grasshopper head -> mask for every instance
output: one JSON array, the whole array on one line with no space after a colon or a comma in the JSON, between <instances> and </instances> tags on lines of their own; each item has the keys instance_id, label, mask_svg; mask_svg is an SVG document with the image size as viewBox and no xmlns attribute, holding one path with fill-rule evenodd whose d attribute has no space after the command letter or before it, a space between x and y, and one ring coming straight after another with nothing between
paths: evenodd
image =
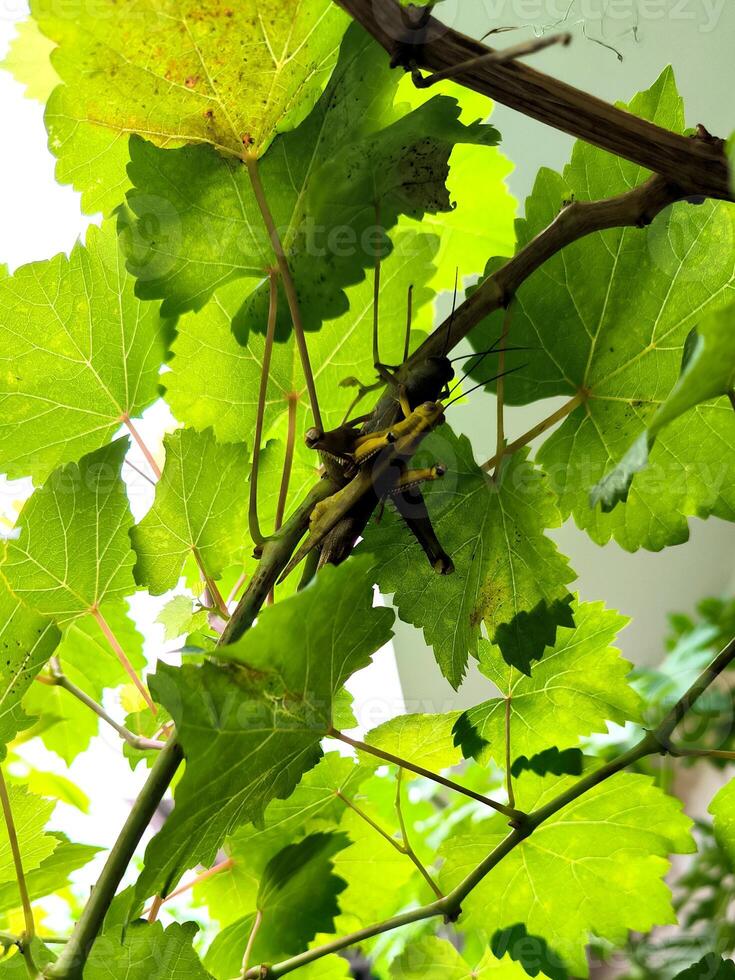
<instances>
[{"instance_id":1,"label":"grasshopper head","mask_svg":"<svg viewBox=\"0 0 735 980\"><path fill-rule=\"evenodd\" d=\"M305 434L305 443L308 448L312 449L316 448L319 443L323 438L324 433L316 427L311 427Z\"/></svg>"}]
</instances>

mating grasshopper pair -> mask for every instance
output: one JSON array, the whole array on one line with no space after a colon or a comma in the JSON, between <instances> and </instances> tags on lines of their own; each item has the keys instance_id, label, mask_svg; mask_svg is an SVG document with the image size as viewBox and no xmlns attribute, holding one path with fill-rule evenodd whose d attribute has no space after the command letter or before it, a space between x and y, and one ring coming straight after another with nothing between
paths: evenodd
<instances>
[{"instance_id":1,"label":"mating grasshopper pair","mask_svg":"<svg viewBox=\"0 0 735 980\"><path fill-rule=\"evenodd\" d=\"M312 513L307 538L292 558L281 577L287 576L310 552L319 549L318 568L327 563L337 564L345 559L364 530L372 514L386 499L390 500L424 551L436 573L445 575L454 572L454 564L437 539L421 490L421 484L444 477L447 468L440 463L420 469L410 469L409 464L426 436L445 421L445 411L457 398L450 398L467 373L450 389L455 372L446 350L442 355L429 357L407 372L405 366L393 367L381 364L378 352L378 289L376 285L373 351L379 384L361 388L361 394L387 383L394 393L403 418L383 429L370 430L373 414L353 419L328 432L311 427L305 435L306 445L320 453L328 474L345 483L335 494L316 505ZM411 319L410 290L405 355L407 361ZM477 355L481 360L497 348L495 344L487 353ZM447 331L447 343L451 332L451 317ZM376 284L379 280L379 267L376 263Z\"/></svg>"}]
</instances>

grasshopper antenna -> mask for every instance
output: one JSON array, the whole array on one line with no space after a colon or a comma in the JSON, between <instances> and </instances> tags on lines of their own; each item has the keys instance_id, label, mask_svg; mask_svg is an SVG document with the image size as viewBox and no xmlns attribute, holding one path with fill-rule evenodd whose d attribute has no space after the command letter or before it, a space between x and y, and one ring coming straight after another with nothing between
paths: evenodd
<instances>
[{"instance_id":1,"label":"grasshopper antenna","mask_svg":"<svg viewBox=\"0 0 735 980\"><path fill-rule=\"evenodd\" d=\"M415 285L411 284L408 289L407 302L407 318L405 340L404 347L403 364L409 359L410 344L410 335L412 323L413 294Z\"/></svg>"},{"instance_id":2,"label":"grasshopper antenna","mask_svg":"<svg viewBox=\"0 0 735 980\"><path fill-rule=\"evenodd\" d=\"M441 356L446 357L449 351L449 345L456 309L457 294L458 290L459 267L456 267L452 308L445 335L444 347Z\"/></svg>"},{"instance_id":3,"label":"grasshopper antenna","mask_svg":"<svg viewBox=\"0 0 735 980\"><path fill-rule=\"evenodd\" d=\"M446 409L461 398L467 396L477 390L484 387L493 382L512 374L522 370L529 365L526 363L495 375L475 385L467 391L462 393L449 401L444 407Z\"/></svg>"},{"instance_id":4,"label":"grasshopper antenna","mask_svg":"<svg viewBox=\"0 0 735 980\"><path fill-rule=\"evenodd\" d=\"M278 296L277 281L277 270L272 268L268 270L270 290L267 332L263 355L254 439L250 485L249 508L248 516L250 535L254 544L259 547L265 540L260 527L257 508L259 461L265 410L266 397L275 332Z\"/></svg>"}]
</instances>

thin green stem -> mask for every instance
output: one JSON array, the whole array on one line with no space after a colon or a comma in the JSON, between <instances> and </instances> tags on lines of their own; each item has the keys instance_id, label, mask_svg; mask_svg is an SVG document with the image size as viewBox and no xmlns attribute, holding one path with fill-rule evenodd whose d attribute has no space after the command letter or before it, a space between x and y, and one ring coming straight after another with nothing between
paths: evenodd
<instances>
[{"instance_id":1,"label":"thin green stem","mask_svg":"<svg viewBox=\"0 0 735 980\"><path fill-rule=\"evenodd\" d=\"M177 741L173 737L158 756L148 779L129 814L128 818L110 854L71 938L57 961L46 968L44 976L58 980L82 980L84 966L90 950L102 926L106 914L145 830L148 826L183 758L183 754Z\"/></svg>"},{"instance_id":2,"label":"thin green stem","mask_svg":"<svg viewBox=\"0 0 735 980\"><path fill-rule=\"evenodd\" d=\"M512 774L511 717L512 719L512 696L510 692L505 699L505 736L506 788L510 806L515 808L515 799Z\"/></svg>"},{"instance_id":3,"label":"thin green stem","mask_svg":"<svg viewBox=\"0 0 735 980\"><path fill-rule=\"evenodd\" d=\"M262 925L263 919L263 915L262 910L258 909L251 929L243 957L241 975L244 976L248 973L249 964L256 939Z\"/></svg>"},{"instance_id":4,"label":"thin green stem","mask_svg":"<svg viewBox=\"0 0 735 980\"><path fill-rule=\"evenodd\" d=\"M361 751L379 758L383 761L428 779L496 810L516 821L522 822L527 817L524 813L462 786L442 776L369 744L355 740L335 729L331 729L327 734L331 737L339 740Z\"/></svg>"},{"instance_id":5,"label":"thin green stem","mask_svg":"<svg viewBox=\"0 0 735 980\"><path fill-rule=\"evenodd\" d=\"M0 766L0 801L14 865L17 884L24 915L25 931L22 939L21 948L30 977L36 979L38 972L33 960L30 945L35 936L35 922L23 866L22 858L9 795L2 768Z\"/></svg>"},{"instance_id":6,"label":"thin green stem","mask_svg":"<svg viewBox=\"0 0 735 980\"><path fill-rule=\"evenodd\" d=\"M488 472L495 470L503 456L513 454L530 443L566 417L584 402L584 394L577 394L559 409L533 427L513 442L506 445L502 453L498 453L483 464L481 468Z\"/></svg>"},{"instance_id":7,"label":"thin green stem","mask_svg":"<svg viewBox=\"0 0 735 980\"><path fill-rule=\"evenodd\" d=\"M323 427L315 384L309 356L297 293L286 255L268 203L266 194L260 177L257 156L251 152L245 152L243 159L248 171L253 191L271 242L281 276L291 316L295 336L315 424L322 431Z\"/></svg>"},{"instance_id":8,"label":"thin green stem","mask_svg":"<svg viewBox=\"0 0 735 980\"><path fill-rule=\"evenodd\" d=\"M159 740L146 738L136 735L109 715L101 705L95 701L65 675L57 658L53 657L50 662L51 677L36 678L41 682L62 688L92 711L116 732L126 742L136 749L142 751L163 749L167 743Z\"/></svg>"},{"instance_id":9,"label":"thin green stem","mask_svg":"<svg viewBox=\"0 0 735 980\"><path fill-rule=\"evenodd\" d=\"M276 325L278 297L277 270L269 269L269 308L266 337L264 348L257 407L250 483L249 506L249 528L251 537L255 545L262 545L265 539L260 528L258 513L258 483L260 452L262 439L267 391Z\"/></svg>"},{"instance_id":10,"label":"thin green stem","mask_svg":"<svg viewBox=\"0 0 735 980\"><path fill-rule=\"evenodd\" d=\"M411 843L402 808L402 781L403 769L399 769L397 776L397 787L395 804L403 842L403 851L410 859L435 895L440 900L444 898L443 893L436 883L427 869L416 853Z\"/></svg>"},{"instance_id":11,"label":"thin green stem","mask_svg":"<svg viewBox=\"0 0 735 980\"><path fill-rule=\"evenodd\" d=\"M279 531L282 526L287 502L295 448L297 410L298 404L298 395L293 393L288 396L288 417L287 434L282 475L275 519L275 530Z\"/></svg>"},{"instance_id":12,"label":"thin green stem","mask_svg":"<svg viewBox=\"0 0 735 980\"><path fill-rule=\"evenodd\" d=\"M669 750L669 754L674 758L682 757L701 758L711 758L725 760L735 761L735 751L709 749L705 748L687 748L676 745L672 745Z\"/></svg>"},{"instance_id":13,"label":"thin green stem","mask_svg":"<svg viewBox=\"0 0 735 980\"><path fill-rule=\"evenodd\" d=\"M406 854L405 849L397 839L391 835L353 801L344 795L341 791L337 791L336 796L349 808L355 812L358 816L381 836L387 843L401 854Z\"/></svg>"}]
</instances>

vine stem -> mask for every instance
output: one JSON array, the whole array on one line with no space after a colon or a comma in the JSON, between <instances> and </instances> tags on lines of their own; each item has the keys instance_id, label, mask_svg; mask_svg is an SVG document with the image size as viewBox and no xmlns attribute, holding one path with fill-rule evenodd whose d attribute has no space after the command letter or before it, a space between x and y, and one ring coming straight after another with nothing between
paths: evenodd
<instances>
[{"instance_id":1,"label":"vine stem","mask_svg":"<svg viewBox=\"0 0 735 980\"><path fill-rule=\"evenodd\" d=\"M171 739L158 756L147 780L129 814L125 824L111 852L71 937L57 961L45 969L44 977L68 980L82 980L84 967L89 952L102 926L106 914L143 834L155 813L183 758L181 747L175 739Z\"/></svg>"},{"instance_id":2,"label":"vine stem","mask_svg":"<svg viewBox=\"0 0 735 980\"><path fill-rule=\"evenodd\" d=\"M162 905L188 892L198 885L206 881L235 866L235 861L231 858L227 858L216 865L199 874L190 881L179 887L161 899ZM151 907L145 910L143 914L145 916L149 915L153 907L151 904Z\"/></svg>"},{"instance_id":3,"label":"vine stem","mask_svg":"<svg viewBox=\"0 0 735 980\"><path fill-rule=\"evenodd\" d=\"M480 468L485 471L497 470L502 459L506 455L511 455L528 444L568 416L586 400L584 394L578 394L549 416L537 424L513 442L505 446L505 448L483 464Z\"/></svg>"},{"instance_id":4,"label":"vine stem","mask_svg":"<svg viewBox=\"0 0 735 980\"><path fill-rule=\"evenodd\" d=\"M309 356L297 293L286 255L274 220L260 176L257 157L255 153L247 151L243 155L243 160L247 168L254 194L271 242L281 276L292 320L293 328L299 352L312 412L315 424L319 429L323 428L314 378Z\"/></svg>"},{"instance_id":5,"label":"vine stem","mask_svg":"<svg viewBox=\"0 0 735 980\"><path fill-rule=\"evenodd\" d=\"M735 751L707 749L708 748L687 748L673 744L669 750L669 754L673 757L712 758L723 760L735 761Z\"/></svg>"},{"instance_id":6,"label":"vine stem","mask_svg":"<svg viewBox=\"0 0 735 980\"><path fill-rule=\"evenodd\" d=\"M416 853L411 843L403 813L402 804L402 778L404 770L400 768L397 775L397 785L395 805L403 842L402 850L410 859L435 895L440 901L444 896L441 890L434 880L425 866Z\"/></svg>"},{"instance_id":7,"label":"vine stem","mask_svg":"<svg viewBox=\"0 0 735 980\"><path fill-rule=\"evenodd\" d=\"M229 612L217 584L207 571L203 560L197 546L191 546L192 554L199 569L203 583L218 613L226 620L229 618Z\"/></svg>"},{"instance_id":8,"label":"vine stem","mask_svg":"<svg viewBox=\"0 0 735 980\"><path fill-rule=\"evenodd\" d=\"M25 931L22 938L21 949L25 959L29 974L33 978L37 977L37 969L33 961L29 943L35 938L35 922L23 866L22 857L7 787L2 767L0 767L0 797L6 829L13 859L17 883L24 915Z\"/></svg>"},{"instance_id":9,"label":"vine stem","mask_svg":"<svg viewBox=\"0 0 735 980\"><path fill-rule=\"evenodd\" d=\"M158 714L158 710L147 688L140 678L130 662L115 634L98 608L94 606L90 611L119 661L150 709L154 716Z\"/></svg>"},{"instance_id":10,"label":"vine stem","mask_svg":"<svg viewBox=\"0 0 735 980\"><path fill-rule=\"evenodd\" d=\"M287 436L281 482L275 518L275 528L277 532L282 526L287 502L295 448L297 411L299 395L293 392L288 395L287 401L288 407L288 419Z\"/></svg>"},{"instance_id":11,"label":"vine stem","mask_svg":"<svg viewBox=\"0 0 735 980\"><path fill-rule=\"evenodd\" d=\"M141 451L155 476L156 481L160 480L162 475L162 471L155 458L140 434L137 428L126 413L121 419Z\"/></svg>"},{"instance_id":12,"label":"vine stem","mask_svg":"<svg viewBox=\"0 0 735 980\"><path fill-rule=\"evenodd\" d=\"M505 698L505 736L506 788L510 806L515 808L515 797L514 793L512 771L511 725L512 711L512 688Z\"/></svg>"},{"instance_id":13,"label":"vine stem","mask_svg":"<svg viewBox=\"0 0 735 980\"><path fill-rule=\"evenodd\" d=\"M241 976L245 976L248 972L249 964L256 939L262 925L263 919L263 913L259 908L256 913L248 939L242 962Z\"/></svg>"},{"instance_id":14,"label":"vine stem","mask_svg":"<svg viewBox=\"0 0 735 980\"><path fill-rule=\"evenodd\" d=\"M109 715L102 706L71 681L62 671L60 663L55 656L50 660L51 677L39 675L36 680L47 685L61 687L91 710L108 725L126 742L139 751L153 750L162 750L167 742L147 738L136 735Z\"/></svg>"},{"instance_id":15,"label":"vine stem","mask_svg":"<svg viewBox=\"0 0 735 980\"><path fill-rule=\"evenodd\" d=\"M391 764L428 779L449 789L455 791L506 815L515 821L523 821L527 815L511 807L505 805L454 782L442 776L378 748L354 739L335 729L330 729L327 733L328 737L337 739L360 751L364 752Z\"/></svg>"},{"instance_id":16,"label":"vine stem","mask_svg":"<svg viewBox=\"0 0 735 980\"><path fill-rule=\"evenodd\" d=\"M336 953L374 937L412 923L443 915L446 921L456 921L466 898L500 862L547 820L586 793L649 755L669 752L669 739L675 728L706 690L735 659L735 639L733 639L698 678L655 730L647 732L636 746L596 770L585 775L542 807L525 816L521 824L513 828L497 847L443 898L423 907L414 909L302 953L274 965L257 967L246 972L244 980L274 980L332 953Z\"/></svg>"},{"instance_id":17,"label":"vine stem","mask_svg":"<svg viewBox=\"0 0 735 980\"><path fill-rule=\"evenodd\" d=\"M262 545L265 539L260 528L258 513L258 487L259 465L267 391L276 325L278 296L277 281L277 270L271 268L268 272L269 278L269 307L266 338L264 348L259 390L253 448L253 455L250 482L249 507L249 530L254 545Z\"/></svg>"}]
</instances>

